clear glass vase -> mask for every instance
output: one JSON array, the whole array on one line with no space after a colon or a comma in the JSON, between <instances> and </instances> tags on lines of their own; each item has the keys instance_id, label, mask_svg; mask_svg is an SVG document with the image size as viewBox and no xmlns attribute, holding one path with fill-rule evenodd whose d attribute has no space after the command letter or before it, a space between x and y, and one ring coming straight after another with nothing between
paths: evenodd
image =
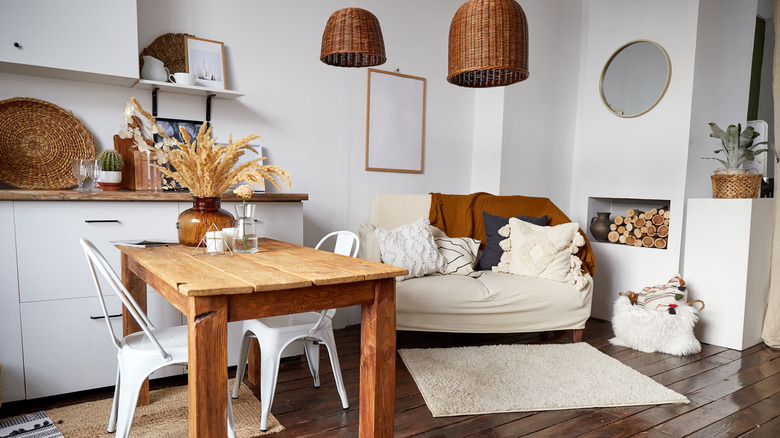
<instances>
[{"instance_id":1,"label":"clear glass vase","mask_svg":"<svg viewBox=\"0 0 780 438\"><path fill-rule=\"evenodd\" d=\"M237 253L253 253L258 251L258 247L257 236L254 225L254 220L255 204L242 204L236 206L236 216L235 227L233 237L233 251Z\"/></svg>"}]
</instances>

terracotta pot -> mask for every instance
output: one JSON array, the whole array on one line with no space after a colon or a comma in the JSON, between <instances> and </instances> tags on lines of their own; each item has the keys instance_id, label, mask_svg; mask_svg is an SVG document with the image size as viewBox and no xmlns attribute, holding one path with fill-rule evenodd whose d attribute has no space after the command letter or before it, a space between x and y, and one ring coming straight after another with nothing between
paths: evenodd
<instances>
[{"instance_id":1,"label":"terracotta pot","mask_svg":"<svg viewBox=\"0 0 780 438\"><path fill-rule=\"evenodd\" d=\"M222 228L232 227L234 223L234 217L227 211L221 208L221 198L217 197L193 197L193 207L182 212L177 218L178 240L182 245L196 247L212 225L216 225L217 230L222 230Z\"/></svg>"},{"instance_id":2,"label":"terracotta pot","mask_svg":"<svg viewBox=\"0 0 780 438\"><path fill-rule=\"evenodd\" d=\"M610 212L598 212L596 217L592 217L590 225L590 230L591 234L596 240L601 241L606 241L610 230Z\"/></svg>"}]
</instances>

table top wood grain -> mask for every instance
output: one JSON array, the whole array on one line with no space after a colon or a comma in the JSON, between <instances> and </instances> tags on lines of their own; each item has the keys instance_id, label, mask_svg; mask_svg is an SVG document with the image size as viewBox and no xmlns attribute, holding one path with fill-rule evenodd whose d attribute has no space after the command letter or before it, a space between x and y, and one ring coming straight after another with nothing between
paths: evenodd
<instances>
[{"instance_id":1,"label":"table top wood grain","mask_svg":"<svg viewBox=\"0 0 780 438\"><path fill-rule=\"evenodd\" d=\"M340 284L396 277L407 273L407 269L327 252L261 237L258 243L259 252L251 254L205 254L202 248L195 248L176 245L144 248L119 246L116 247L167 285L185 296L224 295L243 294L308 287Z\"/></svg>"}]
</instances>

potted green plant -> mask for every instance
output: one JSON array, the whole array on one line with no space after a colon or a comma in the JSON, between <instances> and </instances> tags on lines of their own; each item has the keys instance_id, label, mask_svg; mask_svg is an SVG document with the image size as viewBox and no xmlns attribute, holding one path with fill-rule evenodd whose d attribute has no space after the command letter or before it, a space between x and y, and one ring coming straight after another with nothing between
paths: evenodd
<instances>
[{"instance_id":1,"label":"potted green plant","mask_svg":"<svg viewBox=\"0 0 780 438\"><path fill-rule=\"evenodd\" d=\"M765 141L754 143L754 139L760 135L753 127L749 126L743 131L740 124L734 125L729 125L725 131L719 128L717 124L710 122L709 125L712 131L710 137L721 139L721 148L714 151L717 155L721 152L725 154L724 160L716 157L703 157L706 159L713 159L718 161L724 165L726 174L743 174L747 173L749 169L745 169L739 168L742 164L748 161L752 161L759 155L768 151L770 146L775 153L775 158L780 161L775 150L773 145L769 142ZM760 145L767 145L766 148L756 150L755 148Z\"/></svg>"},{"instance_id":2,"label":"potted green plant","mask_svg":"<svg viewBox=\"0 0 780 438\"><path fill-rule=\"evenodd\" d=\"M122 177L122 173L121 171L124 166L124 161L121 155L115 150L104 150L98 154L97 159L101 167L101 172L98 180L101 190L114 191L120 190L120 185Z\"/></svg>"},{"instance_id":3,"label":"potted green plant","mask_svg":"<svg viewBox=\"0 0 780 438\"><path fill-rule=\"evenodd\" d=\"M758 196L763 175L759 173L755 174L748 174L749 170L757 170L740 167L743 163L754 160L758 155L768 152L770 147L775 153L775 159L780 161L773 145L767 141L754 143L755 138L760 135L750 125L743 131L740 124L734 125L729 125L724 132L717 124L710 122L711 133L710 137L721 139L721 148L713 151L717 154L724 152L724 159L716 157L703 157L707 159L713 159L718 161L725 167L717 169L711 177L714 198L754 198ZM754 149L761 145L767 145L762 149Z\"/></svg>"}]
</instances>

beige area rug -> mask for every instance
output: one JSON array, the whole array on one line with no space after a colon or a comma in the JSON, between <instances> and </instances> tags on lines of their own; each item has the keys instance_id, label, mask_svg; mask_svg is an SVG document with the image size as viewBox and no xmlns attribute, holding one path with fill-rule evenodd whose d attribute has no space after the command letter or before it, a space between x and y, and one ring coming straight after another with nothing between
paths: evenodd
<instances>
[{"instance_id":1,"label":"beige area rug","mask_svg":"<svg viewBox=\"0 0 780 438\"><path fill-rule=\"evenodd\" d=\"M131 437L179 438L188 436L188 387L186 385L151 391L149 405L137 407L129 436ZM106 433L112 399L112 398L79 404L45 411L66 438L115 438L114 434ZM260 429L261 404L246 385L241 385L238 399L233 399L232 404L237 438L252 438L282 431L284 428L273 415L269 415L268 430L264 434Z\"/></svg>"},{"instance_id":2,"label":"beige area rug","mask_svg":"<svg viewBox=\"0 0 780 438\"><path fill-rule=\"evenodd\" d=\"M434 417L512 412L679 403L690 403L687 398L669 389L585 343L574 344L514 345L429 349L400 349L399 353L415 381L427 405Z\"/></svg>"}]
</instances>

